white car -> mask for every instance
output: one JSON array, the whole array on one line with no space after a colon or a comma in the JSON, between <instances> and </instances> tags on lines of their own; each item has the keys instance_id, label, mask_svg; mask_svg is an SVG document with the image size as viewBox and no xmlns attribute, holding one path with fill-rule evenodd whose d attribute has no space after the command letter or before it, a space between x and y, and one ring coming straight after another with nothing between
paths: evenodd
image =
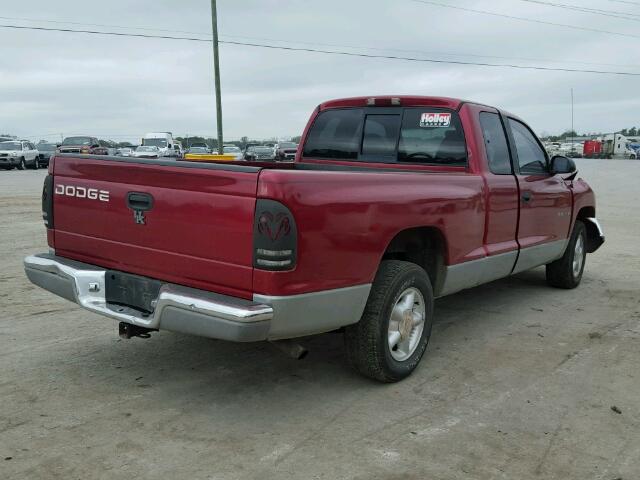
<instances>
[{"instance_id":1,"label":"white car","mask_svg":"<svg viewBox=\"0 0 640 480\"><path fill-rule=\"evenodd\" d=\"M244 158L244 156L241 149L238 147L234 145L224 145L223 148L223 152L224 154L235 155L235 161L242 161Z\"/></svg>"},{"instance_id":2,"label":"white car","mask_svg":"<svg viewBox=\"0 0 640 480\"><path fill-rule=\"evenodd\" d=\"M144 146L139 146L136 150L131 153L130 157L141 158L147 158L156 159L161 156L161 150L156 146L152 146L142 145Z\"/></svg>"},{"instance_id":3,"label":"white car","mask_svg":"<svg viewBox=\"0 0 640 480\"><path fill-rule=\"evenodd\" d=\"M116 154L116 155L120 156L127 157L131 156L133 152L133 149L128 147L124 147L117 149Z\"/></svg>"},{"instance_id":4,"label":"white car","mask_svg":"<svg viewBox=\"0 0 640 480\"><path fill-rule=\"evenodd\" d=\"M8 141L0 142L0 167L11 169L16 167L20 170L24 170L28 167L35 169L39 169L39 152L33 144L28 141L21 140L19 141Z\"/></svg>"}]
</instances>

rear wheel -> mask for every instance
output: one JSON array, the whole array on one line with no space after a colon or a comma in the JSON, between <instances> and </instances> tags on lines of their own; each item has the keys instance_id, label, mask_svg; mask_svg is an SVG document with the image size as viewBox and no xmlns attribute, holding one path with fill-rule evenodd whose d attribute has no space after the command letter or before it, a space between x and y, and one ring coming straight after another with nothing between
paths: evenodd
<instances>
[{"instance_id":1,"label":"rear wheel","mask_svg":"<svg viewBox=\"0 0 640 480\"><path fill-rule=\"evenodd\" d=\"M390 260L381 263L375 279L361 321L345 328L345 342L347 358L352 367L367 377L384 382L396 382L410 375L416 367L424 354L431 332L433 313L433 296L431 284L425 271L417 265L409 262Z\"/></svg>"},{"instance_id":2,"label":"rear wheel","mask_svg":"<svg viewBox=\"0 0 640 480\"><path fill-rule=\"evenodd\" d=\"M26 168L26 162L24 158L21 158L19 161L17 168L19 170L25 170Z\"/></svg>"},{"instance_id":3,"label":"rear wheel","mask_svg":"<svg viewBox=\"0 0 640 480\"><path fill-rule=\"evenodd\" d=\"M576 287L580 284L584 269L586 257L586 229L582 221L576 220L575 226L564 254L561 258L547 265L546 266L546 278L549 285L559 288L571 289Z\"/></svg>"}]
</instances>

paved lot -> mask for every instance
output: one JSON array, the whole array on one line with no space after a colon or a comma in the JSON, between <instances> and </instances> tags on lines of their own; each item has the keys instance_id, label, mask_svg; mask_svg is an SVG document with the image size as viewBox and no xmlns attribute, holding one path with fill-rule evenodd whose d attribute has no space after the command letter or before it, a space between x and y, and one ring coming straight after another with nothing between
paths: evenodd
<instances>
[{"instance_id":1,"label":"paved lot","mask_svg":"<svg viewBox=\"0 0 640 480\"><path fill-rule=\"evenodd\" d=\"M378 385L351 372L345 366L340 335L328 334L305 341L311 352L304 361L291 361L266 344L239 345L168 333L154 334L151 339L119 340L115 322L90 314L27 283L20 264L23 255L46 250L39 200L44 171L0 171L0 479L121 479L144 478L170 479L369 478L402 479L639 479L640 473L640 226L638 208L640 162L580 160L577 166L598 192L598 214L607 232L606 246L588 259L582 286L570 292L546 287L542 268L437 301L433 338L421 366L410 379L395 385Z\"/></svg>"}]
</instances>

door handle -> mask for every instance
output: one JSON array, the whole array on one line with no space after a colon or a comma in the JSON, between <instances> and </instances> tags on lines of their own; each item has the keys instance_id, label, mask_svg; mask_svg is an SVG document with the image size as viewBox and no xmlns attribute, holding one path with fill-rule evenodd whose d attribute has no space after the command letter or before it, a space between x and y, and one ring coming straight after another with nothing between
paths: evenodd
<instances>
[{"instance_id":1,"label":"door handle","mask_svg":"<svg viewBox=\"0 0 640 480\"><path fill-rule=\"evenodd\" d=\"M147 211L152 209L153 205L153 197L151 194L138 192L129 192L127 195L127 207L135 211Z\"/></svg>"},{"instance_id":2,"label":"door handle","mask_svg":"<svg viewBox=\"0 0 640 480\"><path fill-rule=\"evenodd\" d=\"M527 191L522 193L522 200L524 203L528 203L532 200L533 196L532 196L531 192Z\"/></svg>"}]
</instances>

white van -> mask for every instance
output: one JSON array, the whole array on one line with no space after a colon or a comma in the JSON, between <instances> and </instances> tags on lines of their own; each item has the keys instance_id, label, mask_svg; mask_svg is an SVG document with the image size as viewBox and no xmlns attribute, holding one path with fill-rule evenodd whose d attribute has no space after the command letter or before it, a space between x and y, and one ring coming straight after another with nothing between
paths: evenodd
<instances>
[{"instance_id":1,"label":"white van","mask_svg":"<svg viewBox=\"0 0 640 480\"><path fill-rule=\"evenodd\" d=\"M158 147L161 157L176 157L176 152L174 149L175 142L171 132L153 132L151 133L147 133L142 139L141 145L146 146L153 146Z\"/></svg>"}]
</instances>

